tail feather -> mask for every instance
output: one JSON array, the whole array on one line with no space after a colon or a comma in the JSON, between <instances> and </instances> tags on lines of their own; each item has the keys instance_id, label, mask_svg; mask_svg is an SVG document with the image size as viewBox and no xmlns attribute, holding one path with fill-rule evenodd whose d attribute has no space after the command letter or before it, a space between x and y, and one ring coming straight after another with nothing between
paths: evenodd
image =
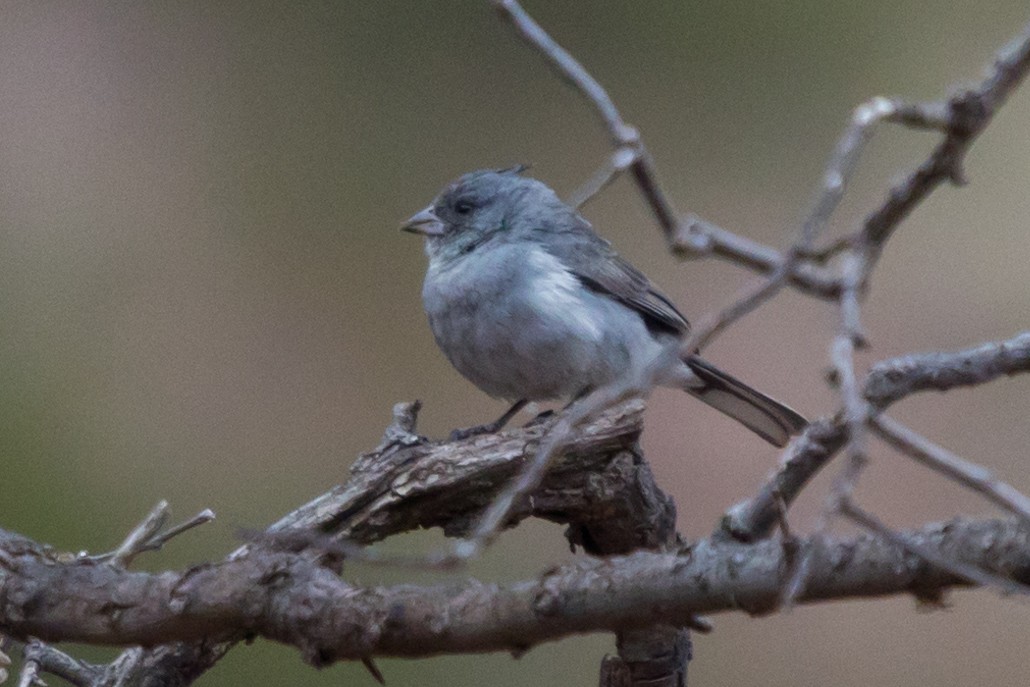
<instances>
[{"instance_id":1,"label":"tail feather","mask_svg":"<svg viewBox=\"0 0 1030 687\"><path fill-rule=\"evenodd\" d=\"M804 417L789 407L763 394L697 356L689 356L684 362L703 384L689 387L685 390L700 400L737 421L775 446L784 447L792 436L800 433L808 423Z\"/></svg>"}]
</instances>

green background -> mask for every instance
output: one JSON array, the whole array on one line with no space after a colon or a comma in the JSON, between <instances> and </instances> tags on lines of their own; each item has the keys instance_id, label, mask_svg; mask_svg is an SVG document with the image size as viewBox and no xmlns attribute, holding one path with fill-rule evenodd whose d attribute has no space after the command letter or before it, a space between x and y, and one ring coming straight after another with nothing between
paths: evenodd
<instances>
[{"instance_id":1,"label":"green background","mask_svg":"<svg viewBox=\"0 0 1030 687\"><path fill-rule=\"evenodd\" d=\"M396 228L451 178L472 168L527 162L563 195L577 187L608 155L607 138L591 111L481 2L118 2L5 2L0 16L0 525L68 550L107 551L161 498L169 499L178 519L210 506L219 519L140 562L153 570L218 559L237 544L238 528L259 528L344 479L353 456L376 445L396 401L423 398L421 430L433 436L494 417L502 409L454 373L432 342L418 299L424 261L419 241ZM1030 18L1025 2L704 2L526 2L529 10L607 86L628 121L641 128L668 191L680 208L770 244L785 245L812 200L823 164L855 105L877 94L932 100L978 79L993 53ZM1026 327L1029 308L1030 88L1014 96L968 157L969 187L936 193L891 240L870 292L864 318L873 346L862 363L914 350L949 349L1007 337ZM909 598L824 605L762 619L723 614L713 635L696 638L693 682L706 685L914 685L1017 684L1025 677L1027 606L986 592L956 593L948 610L925 613ZM775 464L777 452L682 394L658 391L649 407L644 445L660 482L677 500L683 534L704 537L726 506L752 493ZM729 331L707 353L718 364L813 416L832 412L836 399L822 381L836 313L827 305L788 293ZM895 416L1024 489L1030 488L1030 380L1023 377L972 390L913 398L896 407ZM625 179L587 208L590 220L695 319L731 301L750 275L714 260L681 264L670 257L646 207ZM389 685L592 685L611 639L599 634L545 645L516 661L504 655L379 662ZM875 444L858 499L897 527L991 510L974 496ZM199 684L373 684L359 665L338 665L315 674L293 650L262 641L237 649ZM935 136L891 128L878 135L830 232L849 232L884 196L886 184L923 158ZM560 528L536 523L505 536L468 574L491 580L523 579L568 556ZM807 532L815 524L829 477L822 477L791 514L794 528ZM431 577L363 568L350 573L360 584ZM390 549L424 550L442 541L433 533L400 537Z\"/></svg>"}]
</instances>

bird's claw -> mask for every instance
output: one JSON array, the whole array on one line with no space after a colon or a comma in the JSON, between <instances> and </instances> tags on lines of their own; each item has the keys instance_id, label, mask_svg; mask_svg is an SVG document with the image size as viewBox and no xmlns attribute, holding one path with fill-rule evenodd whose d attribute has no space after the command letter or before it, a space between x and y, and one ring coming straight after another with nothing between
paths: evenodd
<instances>
[{"instance_id":1,"label":"bird's claw","mask_svg":"<svg viewBox=\"0 0 1030 687\"><path fill-rule=\"evenodd\" d=\"M525 428L536 426L542 424L551 419L557 414L552 408L538 414L522 426Z\"/></svg>"},{"instance_id":2,"label":"bird's claw","mask_svg":"<svg viewBox=\"0 0 1030 687\"><path fill-rule=\"evenodd\" d=\"M461 441L468 439L472 437L479 436L496 432L499 428L496 423L488 423L466 428L460 428L452 430L449 436L448 440L452 442Z\"/></svg>"}]
</instances>

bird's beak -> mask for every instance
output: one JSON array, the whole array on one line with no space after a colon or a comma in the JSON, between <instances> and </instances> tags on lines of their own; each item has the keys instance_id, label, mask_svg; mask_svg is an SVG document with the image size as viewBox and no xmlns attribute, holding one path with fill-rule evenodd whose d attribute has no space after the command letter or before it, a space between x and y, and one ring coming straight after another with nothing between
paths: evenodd
<instances>
[{"instance_id":1,"label":"bird's beak","mask_svg":"<svg viewBox=\"0 0 1030 687\"><path fill-rule=\"evenodd\" d=\"M432 204L417 213L404 222L400 230L423 235L429 237L436 237L444 234L444 226L442 222L435 213Z\"/></svg>"}]
</instances>

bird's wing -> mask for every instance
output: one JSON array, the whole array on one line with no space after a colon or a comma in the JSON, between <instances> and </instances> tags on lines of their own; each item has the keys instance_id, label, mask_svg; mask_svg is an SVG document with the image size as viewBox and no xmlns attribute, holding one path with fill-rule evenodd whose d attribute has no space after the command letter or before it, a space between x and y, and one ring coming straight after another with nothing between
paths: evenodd
<instances>
[{"instance_id":1,"label":"bird's wing","mask_svg":"<svg viewBox=\"0 0 1030 687\"><path fill-rule=\"evenodd\" d=\"M560 232L549 231L544 247L556 257L588 288L613 298L638 312L649 327L684 336L689 329L689 323L668 298L652 285L646 276L614 252L607 241L599 237L584 219L577 217L577 222L572 226Z\"/></svg>"}]
</instances>

